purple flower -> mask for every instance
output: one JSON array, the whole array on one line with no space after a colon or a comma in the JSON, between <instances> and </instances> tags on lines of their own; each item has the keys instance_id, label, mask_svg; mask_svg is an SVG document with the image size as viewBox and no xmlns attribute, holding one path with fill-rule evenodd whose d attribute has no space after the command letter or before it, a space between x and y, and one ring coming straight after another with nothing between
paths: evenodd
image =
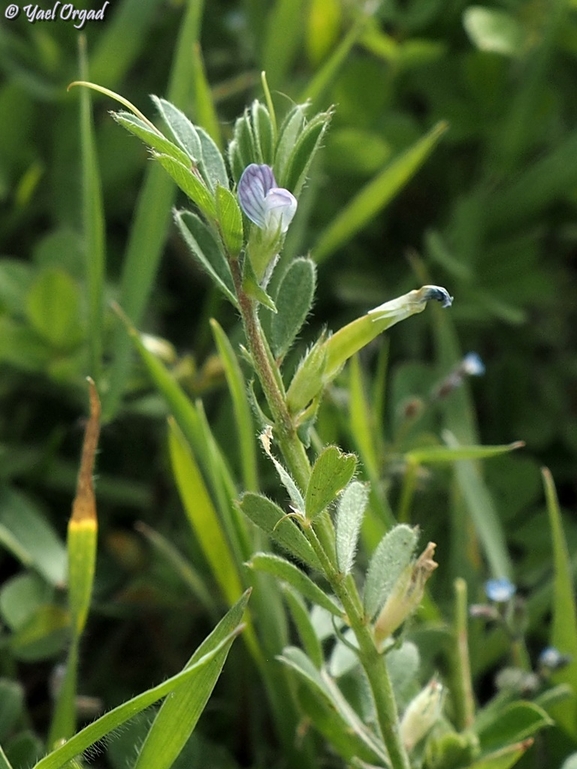
<instances>
[{"instance_id":1,"label":"purple flower","mask_svg":"<svg viewBox=\"0 0 577 769\"><path fill-rule=\"evenodd\" d=\"M238 196L241 208L246 215L257 227L273 235L285 234L296 212L297 206L297 200L287 189L277 187L272 169L267 165L259 165L253 163L246 167L239 181L238 188Z\"/></svg>"},{"instance_id":2,"label":"purple flower","mask_svg":"<svg viewBox=\"0 0 577 769\"><path fill-rule=\"evenodd\" d=\"M485 585L485 593L489 599L497 603L506 603L516 594L516 587L508 578L499 578L487 581Z\"/></svg>"}]
</instances>

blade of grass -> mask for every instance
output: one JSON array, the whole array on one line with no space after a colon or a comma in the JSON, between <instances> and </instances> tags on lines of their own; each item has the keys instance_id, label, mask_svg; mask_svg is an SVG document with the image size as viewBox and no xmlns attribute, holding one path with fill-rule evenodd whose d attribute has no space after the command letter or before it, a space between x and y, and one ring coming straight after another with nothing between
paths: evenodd
<instances>
[{"instance_id":1,"label":"blade of grass","mask_svg":"<svg viewBox=\"0 0 577 769\"><path fill-rule=\"evenodd\" d=\"M103 320L103 299L105 275L105 227L102 194L94 132L91 92L87 87L80 90L80 128L82 167L82 195L83 225L85 244L85 268L88 298L88 334L90 369L90 374L98 386L100 381L101 371ZM81 35L79 39L79 67L81 80L89 80L85 36Z\"/></svg>"},{"instance_id":2,"label":"blade of grass","mask_svg":"<svg viewBox=\"0 0 577 769\"><path fill-rule=\"evenodd\" d=\"M12 767L4 751L0 745L0 769L12 769Z\"/></svg>"},{"instance_id":3,"label":"blade of grass","mask_svg":"<svg viewBox=\"0 0 577 769\"><path fill-rule=\"evenodd\" d=\"M197 42L193 49L194 89L194 116L197 123L205 128L208 133L222 151L223 145L222 134L211 90L206 75L200 44Z\"/></svg>"},{"instance_id":4,"label":"blade of grass","mask_svg":"<svg viewBox=\"0 0 577 769\"><path fill-rule=\"evenodd\" d=\"M182 502L189 522L196 536L218 584L228 603L233 604L242 593L241 579L235 565L235 559L222 529L220 521L194 457L182 434L171 419L169 423L169 448L173 472Z\"/></svg>"},{"instance_id":5,"label":"blade of grass","mask_svg":"<svg viewBox=\"0 0 577 769\"><path fill-rule=\"evenodd\" d=\"M302 19L304 8L304 0L277 0L274 7L268 15L261 62L261 69L265 71L267 80L272 90L282 88L287 81L289 70L298 52L298 48L303 36L303 26Z\"/></svg>"},{"instance_id":6,"label":"blade of grass","mask_svg":"<svg viewBox=\"0 0 577 769\"><path fill-rule=\"evenodd\" d=\"M232 641L202 669L194 679L180 686L172 695L164 701L150 729L134 765L134 769L169 769L178 756L194 729L220 674ZM225 641L241 622L250 593L247 591L230 610L211 634L193 655L186 666L193 666L202 656L204 652L219 642Z\"/></svg>"},{"instance_id":7,"label":"blade of grass","mask_svg":"<svg viewBox=\"0 0 577 769\"><path fill-rule=\"evenodd\" d=\"M139 53L147 43L147 33L159 7L163 6L163 0L124 0L120 3L115 3L114 13L107 17L103 32L90 58L90 67L92 75L96 82L102 82L113 88L120 82L137 57Z\"/></svg>"},{"instance_id":8,"label":"blade of grass","mask_svg":"<svg viewBox=\"0 0 577 769\"><path fill-rule=\"evenodd\" d=\"M577 734L577 701L575 693L577 689L577 612L575 603L573 579L568 548L563 529L561 514L553 478L547 468L542 469L552 539L554 575L553 596L553 616L551 636L551 645L558 649L561 653L570 655L571 663L553 675L556 684L569 683L574 693L571 699L553 710L554 719L574 738Z\"/></svg>"},{"instance_id":9,"label":"blade of grass","mask_svg":"<svg viewBox=\"0 0 577 769\"><path fill-rule=\"evenodd\" d=\"M35 765L35 769L59 769L107 735L138 714L172 692L181 685L195 678L201 670L230 645L239 633L243 630L243 626L239 625L222 641L215 647L209 650L193 664L156 686L118 706L87 726L66 742L43 758Z\"/></svg>"},{"instance_id":10,"label":"blade of grass","mask_svg":"<svg viewBox=\"0 0 577 769\"><path fill-rule=\"evenodd\" d=\"M448 127L447 123L439 122L430 131L407 150L398 156L391 162L367 184L356 195L337 215L321 234L313 250L314 259L320 263L349 240L380 211L381 211L407 182L428 157L438 140Z\"/></svg>"},{"instance_id":11,"label":"blade of grass","mask_svg":"<svg viewBox=\"0 0 577 769\"><path fill-rule=\"evenodd\" d=\"M139 322L153 286L170 219L170 212L175 194L175 185L158 164L150 164L147 171L145 182L140 195L125 257L120 290L120 303L128 316L135 323ZM178 107L184 107L190 83L194 75L193 57L189 54L199 39L203 0L189 0L179 35L168 91L168 99ZM104 420L111 420L118 410L130 367L131 344L123 329L118 327L113 342L114 359L110 373L110 383L103 405Z\"/></svg>"},{"instance_id":12,"label":"blade of grass","mask_svg":"<svg viewBox=\"0 0 577 769\"><path fill-rule=\"evenodd\" d=\"M349 53L355 44L362 36L365 30L366 23L369 17L365 14L360 14L350 30L311 80L300 96L299 103L303 103L310 99L313 105L317 104L334 79L345 62ZM302 27L302 20L299 21Z\"/></svg>"},{"instance_id":13,"label":"blade of grass","mask_svg":"<svg viewBox=\"0 0 577 769\"><path fill-rule=\"evenodd\" d=\"M212 319L210 323L224 370L233 405L237 434L239 441L239 450L242 464L244 489L251 491L258 491L257 461L255 431L244 379L241 369L231 344L223 330L216 320Z\"/></svg>"}]
</instances>

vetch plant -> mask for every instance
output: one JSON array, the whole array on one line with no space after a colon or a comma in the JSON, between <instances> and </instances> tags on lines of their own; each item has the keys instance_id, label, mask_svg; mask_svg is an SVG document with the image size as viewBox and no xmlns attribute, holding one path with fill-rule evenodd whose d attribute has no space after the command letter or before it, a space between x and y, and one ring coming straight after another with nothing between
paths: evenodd
<instances>
[{"instance_id":1,"label":"vetch plant","mask_svg":"<svg viewBox=\"0 0 577 769\"><path fill-rule=\"evenodd\" d=\"M247 489L239 495L201 409L190 403L168 371L126 319L125 324L141 359L171 408L170 452L175 475L185 508L228 603L239 602L246 580L255 582L254 617L246 620L245 642L264 680L278 730L293 760L297 760L295 707L327 740L344 761L359 766L367 764L389 768L474 766L480 745L474 723L462 589L459 595L458 690L462 696L464 717L456 729L443 714L445 686L435 677L418 695L419 654L414 645L403 641L402 629L424 599L427 582L437 567L432 541L417 558L418 528L403 523L389 527L364 567L357 555L372 488L358 478L359 464L356 455L320 442L314 428L323 396L350 359L389 327L423 311L431 300L448 309L453 299L445 288L428 284L379 305L332 333L323 331L295 368L284 363L311 309L316 283L316 267L311 257L298 257L275 275L284 241L298 207L298 198L331 119L331 110L307 117L308 104L293 105L280 123L267 89L265 104L255 101L236 122L225 160L211 136L168 101L153 97L166 131L162 132L124 99L101 87L82 83L118 99L131 111L114 113L115 120L146 143L157 160L195 206L174 211L174 221L191 253L239 314L245 336L241 354L252 376L246 393L237 353L215 320L212 326L231 392L237 424L251 424L247 402L259 421L260 443L283 491L275 500L259 492L252 464L243 468ZM274 621L279 596L258 589L262 574L276 577L304 648L286 645L276 653L291 678L287 687L270 664L270 639L263 638L261 626ZM497 746L488 740L481 767L504 767L494 748L523 751L509 731ZM156 769L170 766L181 742L164 757L155 752ZM530 733L548 722L542 711L534 710ZM459 368L459 377L481 372L472 360ZM342 676L351 677L354 693L339 683ZM454 763L452 750L458 742L461 763ZM267 536L256 537L249 520ZM218 511L203 478L208 477ZM318 611L329 621L322 630ZM161 710L159 722L169 725Z\"/></svg>"}]
</instances>

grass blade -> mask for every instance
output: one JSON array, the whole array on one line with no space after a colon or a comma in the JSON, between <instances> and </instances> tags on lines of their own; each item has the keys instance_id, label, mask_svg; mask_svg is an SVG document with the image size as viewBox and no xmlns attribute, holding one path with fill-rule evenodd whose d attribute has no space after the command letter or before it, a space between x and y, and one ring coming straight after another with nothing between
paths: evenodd
<instances>
[{"instance_id":1,"label":"grass blade","mask_svg":"<svg viewBox=\"0 0 577 769\"><path fill-rule=\"evenodd\" d=\"M569 683L573 693L571 699L553 710L554 719L574 737L577 733L577 702L575 694L577 690L577 613L575 603L572 571L567 544L564 533L559 505L553 479L549 470L545 468L542 471L552 538L554 574L553 599L553 618L551 636L551 645L558 649L561 653L569 655L571 662L553 676L556 684Z\"/></svg>"},{"instance_id":2,"label":"grass blade","mask_svg":"<svg viewBox=\"0 0 577 769\"><path fill-rule=\"evenodd\" d=\"M100 380L102 352L103 316L103 299L105 275L105 226L101 182L99 171L94 132L91 92L89 88L82 88L80 94L80 127L82 170L82 195L83 225L85 244L85 265L88 299L88 334L90 374L98 386ZM88 68L86 56L86 37L80 36L79 43L80 75L82 80L88 81Z\"/></svg>"},{"instance_id":3,"label":"grass blade","mask_svg":"<svg viewBox=\"0 0 577 769\"><path fill-rule=\"evenodd\" d=\"M249 595L247 591L242 598L231 609L187 663L187 667L191 667L210 649L225 642L219 653L202 668L195 677L178 687L171 697L164 701L146 738L133 769L168 769L175 761L194 729L220 674L234 637L233 633L241 621Z\"/></svg>"},{"instance_id":4,"label":"grass blade","mask_svg":"<svg viewBox=\"0 0 577 769\"><path fill-rule=\"evenodd\" d=\"M211 500L194 457L176 425L170 421L169 446L173 471L181 499L189 522L211 567L212 571L219 586L228 603L231 604L238 599L242 592L241 580L235 565L235 559L223 532L218 515Z\"/></svg>"},{"instance_id":5,"label":"grass blade","mask_svg":"<svg viewBox=\"0 0 577 769\"><path fill-rule=\"evenodd\" d=\"M445 122L439 122L423 137L407 150L398 156L367 184L359 192L339 213L321 234L313 251L315 259L319 264L350 239L381 210L382 210L406 183L428 157L440 137L448 127Z\"/></svg>"},{"instance_id":6,"label":"grass blade","mask_svg":"<svg viewBox=\"0 0 577 769\"><path fill-rule=\"evenodd\" d=\"M170 219L170 213L175 194L175 185L159 165L151 164L148 169L144 185L140 194L127 248L121 282L120 303L128 316L133 322L138 323L151 293ZM198 40L204 0L189 0L177 44L168 91L168 99L177 106L184 106L193 74L193 64L190 52ZM114 360L110 374L110 385L103 404L104 421L112 419L118 409L130 367L131 344L122 328L118 328L113 341Z\"/></svg>"},{"instance_id":7,"label":"grass blade","mask_svg":"<svg viewBox=\"0 0 577 769\"><path fill-rule=\"evenodd\" d=\"M258 491L257 459L255 439L255 431L250 407L246 391L246 384L239 364L231 344L223 330L216 320L211 319L210 323L224 370L232 401L237 433L239 441L239 450L242 466L244 489L251 491Z\"/></svg>"},{"instance_id":8,"label":"grass blade","mask_svg":"<svg viewBox=\"0 0 577 769\"><path fill-rule=\"evenodd\" d=\"M239 625L227 638L220 642L217 646L206 653L192 665L158 685L120 705L90 724L69 740L43 758L36 764L35 769L59 769L130 719L170 693L183 684L197 676L199 672L224 650L242 630L243 626Z\"/></svg>"}]
</instances>

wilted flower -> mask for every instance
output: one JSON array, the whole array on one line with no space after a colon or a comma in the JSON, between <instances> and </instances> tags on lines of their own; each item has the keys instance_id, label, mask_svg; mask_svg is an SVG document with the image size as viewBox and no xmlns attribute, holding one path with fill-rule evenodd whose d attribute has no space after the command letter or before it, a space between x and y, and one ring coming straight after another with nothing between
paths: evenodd
<instances>
[{"instance_id":1,"label":"wilted flower","mask_svg":"<svg viewBox=\"0 0 577 769\"><path fill-rule=\"evenodd\" d=\"M277 186L272 169L267 164L259 165L253 163L246 167L239 181L238 188L238 196L241 208L249 219L261 229L273 235L285 234L296 212L297 206L297 199L287 190Z\"/></svg>"},{"instance_id":2,"label":"wilted flower","mask_svg":"<svg viewBox=\"0 0 577 769\"><path fill-rule=\"evenodd\" d=\"M427 734L440 717L444 698L444 686L434 677L428 684L408 705L401 721L400 728L400 735L407 751L411 751Z\"/></svg>"},{"instance_id":3,"label":"wilted flower","mask_svg":"<svg viewBox=\"0 0 577 769\"><path fill-rule=\"evenodd\" d=\"M374 635L377 646L381 647L384 642L413 612L420 604L424 594L424 589L427 581L438 565L434 560L435 543L429 542L426 548L416 561L408 566L401 574L374 624Z\"/></svg>"},{"instance_id":4,"label":"wilted flower","mask_svg":"<svg viewBox=\"0 0 577 769\"><path fill-rule=\"evenodd\" d=\"M485 593L489 599L497 603L506 603L516 594L516 586L507 578L503 577L503 578L492 579L487 581L485 585Z\"/></svg>"}]
</instances>

